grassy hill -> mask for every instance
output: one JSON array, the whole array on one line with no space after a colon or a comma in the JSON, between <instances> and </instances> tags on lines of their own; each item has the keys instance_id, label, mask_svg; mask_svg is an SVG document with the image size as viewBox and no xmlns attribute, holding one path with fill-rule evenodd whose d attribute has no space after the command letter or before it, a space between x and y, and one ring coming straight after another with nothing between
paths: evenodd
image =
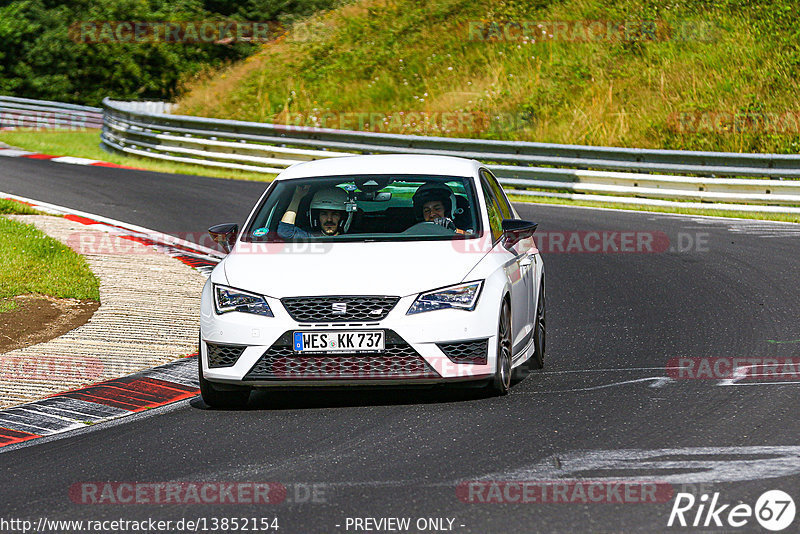
<instances>
[{"instance_id":1,"label":"grassy hill","mask_svg":"<svg viewBox=\"0 0 800 534\"><path fill-rule=\"evenodd\" d=\"M796 23L795 2L785 0L755 6L747 0L687 0L667 1L591 0L538 1L432 0L360 1L314 16L296 25L291 33L231 67L196 78L179 104L181 113L224 118L407 133L600 145L756 152L800 152L800 27Z\"/></svg>"}]
</instances>

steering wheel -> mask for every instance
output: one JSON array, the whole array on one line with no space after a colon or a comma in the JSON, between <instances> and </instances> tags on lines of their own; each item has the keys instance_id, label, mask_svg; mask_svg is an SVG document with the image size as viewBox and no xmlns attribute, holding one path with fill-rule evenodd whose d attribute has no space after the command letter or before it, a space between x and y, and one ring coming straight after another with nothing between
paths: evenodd
<instances>
[{"instance_id":1,"label":"steering wheel","mask_svg":"<svg viewBox=\"0 0 800 534\"><path fill-rule=\"evenodd\" d=\"M433 222L422 221L424 222L419 222L402 232L402 234L409 235L434 235L451 236L455 234L455 231L450 229L445 228Z\"/></svg>"}]
</instances>

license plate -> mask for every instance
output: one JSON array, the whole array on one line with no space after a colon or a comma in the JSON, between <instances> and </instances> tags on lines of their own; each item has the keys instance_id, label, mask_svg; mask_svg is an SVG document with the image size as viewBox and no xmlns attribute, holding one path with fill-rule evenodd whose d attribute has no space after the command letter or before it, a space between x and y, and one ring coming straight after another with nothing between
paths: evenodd
<instances>
[{"instance_id":1,"label":"license plate","mask_svg":"<svg viewBox=\"0 0 800 534\"><path fill-rule=\"evenodd\" d=\"M326 332L294 332L294 340L293 347L295 351L307 353L314 352L376 352L384 350L384 331L328 331Z\"/></svg>"}]
</instances>

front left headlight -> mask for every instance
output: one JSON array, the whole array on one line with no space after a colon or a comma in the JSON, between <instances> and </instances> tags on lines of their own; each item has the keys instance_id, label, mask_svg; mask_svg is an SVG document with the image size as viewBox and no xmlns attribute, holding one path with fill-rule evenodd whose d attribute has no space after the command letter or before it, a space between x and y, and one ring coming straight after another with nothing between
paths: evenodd
<instances>
[{"instance_id":1,"label":"front left headlight","mask_svg":"<svg viewBox=\"0 0 800 534\"><path fill-rule=\"evenodd\" d=\"M475 309L482 286L483 281L474 281L431 291L425 293L421 293L409 309L407 315L443 309L458 309L470 311Z\"/></svg>"},{"instance_id":2,"label":"front left headlight","mask_svg":"<svg viewBox=\"0 0 800 534\"><path fill-rule=\"evenodd\" d=\"M268 304L263 296L224 286L218 285L214 285L214 294L215 306L217 314L223 314L229 312L236 311L270 317L274 317Z\"/></svg>"}]
</instances>

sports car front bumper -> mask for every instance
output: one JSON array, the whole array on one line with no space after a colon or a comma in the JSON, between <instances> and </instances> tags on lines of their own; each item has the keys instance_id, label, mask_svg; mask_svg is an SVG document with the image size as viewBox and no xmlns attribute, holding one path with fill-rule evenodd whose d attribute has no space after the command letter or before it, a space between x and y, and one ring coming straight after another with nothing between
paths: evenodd
<instances>
[{"instance_id":1,"label":"sports car front bumper","mask_svg":"<svg viewBox=\"0 0 800 534\"><path fill-rule=\"evenodd\" d=\"M268 317L238 312L216 314L213 303L211 282L204 288L201 310L201 338L200 355L206 380L220 384L247 385L261 387L431 384L444 382L482 380L494 373L496 353L497 311L490 298L482 298L475 310L467 311L452 309L405 315L416 296L401 297L384 318L378 321L318 322L300 322L294 319L280 299L266 298L275 317ZM355 353L302 353L295 351L292 345L292 334L297 331L310 332L373 331L384 331L385 349L379 352Z\"/></svg>"}]
</instances>

